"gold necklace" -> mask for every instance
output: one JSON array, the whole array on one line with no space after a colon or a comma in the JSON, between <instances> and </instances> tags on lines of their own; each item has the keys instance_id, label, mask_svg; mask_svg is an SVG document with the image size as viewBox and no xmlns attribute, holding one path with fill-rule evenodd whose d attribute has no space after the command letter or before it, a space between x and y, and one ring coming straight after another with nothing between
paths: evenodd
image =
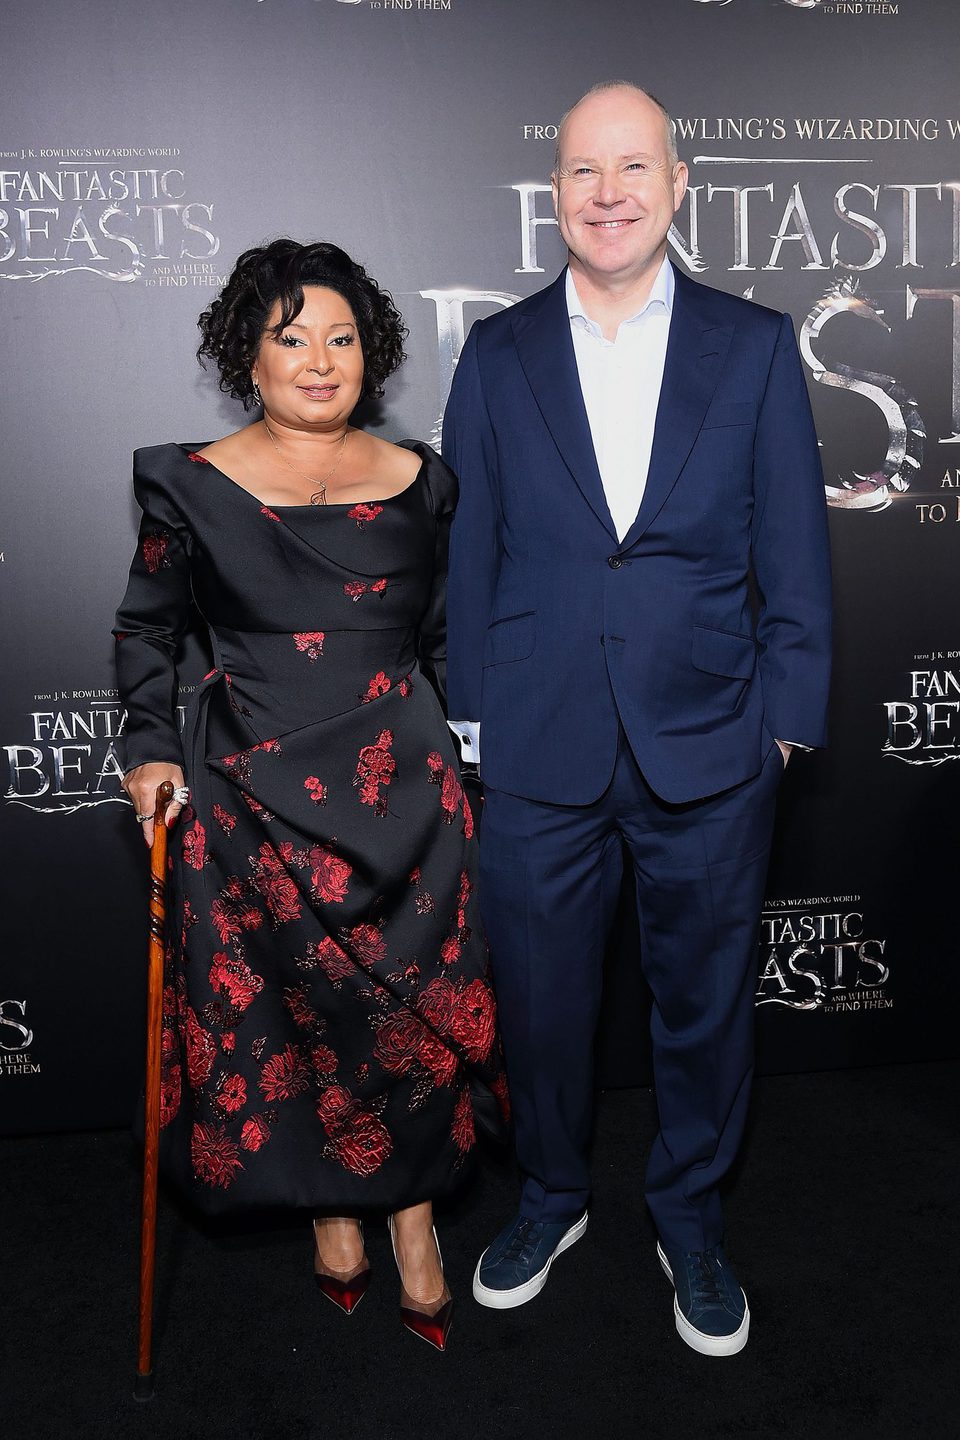
<instances>
[{"instance_id":1,"label":"gold necklace","mask_svg":"<svg viewBox=\"0 0 960 1440\"><path fill-rule=\"evenodd\" d=\"M276 438L264 419L263 426L281 461L286 467L306 480L312 485L319 487L309 495L309 503L313 506L327 504L326 495L327 483L341 463L350 431L345 431L338 456L333 466L319 481L303 472L293 465L283 456Z\"/></svg>"}]
</instances>

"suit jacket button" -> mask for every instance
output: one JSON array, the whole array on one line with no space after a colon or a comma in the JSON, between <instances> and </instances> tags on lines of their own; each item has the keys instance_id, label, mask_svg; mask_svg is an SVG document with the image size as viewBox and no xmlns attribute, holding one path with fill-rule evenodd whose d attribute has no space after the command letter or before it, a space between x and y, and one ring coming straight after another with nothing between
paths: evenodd
<instances>
[{"instance_id":1,"label":"suit jacket button","mask_svg":"<svg viewBox=\"0 0 960 1440\"><path fill-rule=\"evenodd\" d=\"M617 555L613 555L608 558L608 566L612 569L616 570L622 567L623 561L621 557Z\"/></svg>"}]
</instances>

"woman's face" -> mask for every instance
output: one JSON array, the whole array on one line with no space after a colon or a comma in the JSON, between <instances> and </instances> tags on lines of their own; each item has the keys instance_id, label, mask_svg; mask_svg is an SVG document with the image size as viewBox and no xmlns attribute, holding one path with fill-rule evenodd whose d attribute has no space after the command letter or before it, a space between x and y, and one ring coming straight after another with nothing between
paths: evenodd
<instances>
[{"instance_id":1,"label":"woman's face","mask_svg":"<svg viewBox=\"0 0 960 1440\"><path fill-rule=\"evenodd\" d=\"M360 399L364 370L364 362L356 321L349 303L338 292L321 286L303 286L304 307L276 337L271 330L281 316L279 301L273 305L251 375L261 392L265 414L290 427L326 430L343 426Z\"/></svg>"}]
</instances>

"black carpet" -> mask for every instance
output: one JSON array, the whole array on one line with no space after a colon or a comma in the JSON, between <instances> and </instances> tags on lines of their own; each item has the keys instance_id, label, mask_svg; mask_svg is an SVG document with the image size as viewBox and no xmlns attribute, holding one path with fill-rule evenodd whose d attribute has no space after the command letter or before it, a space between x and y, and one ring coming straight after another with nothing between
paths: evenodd
<instances>
[{"instance_id":1,"label":"black carpet","mask_svg":"<svg viewBox=\"0 0 960 1440\"><path fill-rule=\"evenodd\" d=\"M671 1292L655 1259L652 1229L641 1202L642 1158L655 1126L649 1091L607 1092L599 1104L595 1197L587 1237L557 1263L545 1293L524 1308L501 1314L479 1308L469 1295L476 1254L510 1216L517 1194L511 1165L488 1157L473 1187L440 1217L440 1236L457 1307L448 1353L442 1356L400 1328L397 1285L385 1229L368 1234L374 1281L354 1317L344 1317L312 1287L310 1233L302 1217L283 1217L228 1232L202 1227L162 1195L157 1328L157 1395L146 1405L134 1401L139 1165L131 1138L116 1132L0 1141L2 1425L10 1440L226 1440L512 1440L535 1435L557 1440L709 1440L732 1437L778 1440L953 1440L960 1432L957 1397L958 1281L955 1212L959 1153L956 1066L940 1063L758 1080L749 1143L728 1195L728 1247L749 1296L754 1323L748 1348L731 1360L704 1359L686 1348L674 1331Z\"/></svg>"}]
</instances>

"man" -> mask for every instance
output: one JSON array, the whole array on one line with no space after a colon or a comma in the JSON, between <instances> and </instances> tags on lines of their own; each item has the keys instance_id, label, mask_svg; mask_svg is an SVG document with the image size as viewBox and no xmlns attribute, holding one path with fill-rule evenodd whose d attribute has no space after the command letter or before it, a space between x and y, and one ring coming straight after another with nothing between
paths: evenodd
<instances>
[{"instance_id":1,"label":"man","mask_svg":"<svg viewBox=\"0 0 960 1440\"><path fill-rule=\"evenodd\" d=\"M734 1354L746 1344L750 1310L726 1256L718 1188L742 1137L751 1081L756 942L778 782L792 747L823 744L829 669L829 563L823 483L807 393L790 318L693 282L667 260L667 232L687 186L665 110L650 94L619 82L595 87L567 113L560 128L552 191L569 266L552 286L473 327L459 363L445 419L443 452L462 483L450 560L448 697L453 729L481 746L486 799L481 846L481 905L489 936L513 1101L523 1186L519 1214L481 1257L474 1283L475 1298L498 1309L522 1304L543 1289L552 1261L587 1229L593 1052L604 946L619 885L623 840L635 870L644 969L653 994L652 1049L660 1128L648 1162L646 1190L681 1337L702 1354Z\"/></svg>"}]
</instances>

